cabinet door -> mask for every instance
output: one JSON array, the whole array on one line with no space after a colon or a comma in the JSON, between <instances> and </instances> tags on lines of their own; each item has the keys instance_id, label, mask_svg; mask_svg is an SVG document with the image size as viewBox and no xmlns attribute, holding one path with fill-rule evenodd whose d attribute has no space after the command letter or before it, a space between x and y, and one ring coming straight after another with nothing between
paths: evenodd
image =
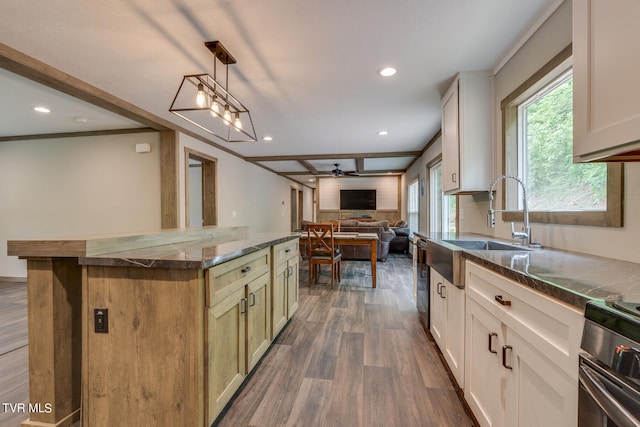
<instances>
[{"instance_id":1,"label":"cabinet door","mask_svg":"<svg viewBox=\"0 0 640 427\"><path fill-rule=\"evenodd\" d=\"M249 372L257 363L269 347L271 340L270 305L271 294L270 293L270 274L265 274L247 284L247 297L248 301L247 318L247 372Z\"/></svg>"},{"instance_id":2,"label":"cabinet door","mask_svg":"<svg viewBox=\"0 0 640 427\"><path fill-rule=\"evenodd\" d=\"M288 273L287 262L283 262L274 267L272 285L272 332L271 336L273 340L286 324L288 319L287 295L288 291Z\"/></svg>"},{"instance_id":3,"label":"cabinet door","mask_svg":"<svg viewBox=\"0 0 640 427\"><path fill-rule=\"evenodd\" d=\"M501 402L501 384L504 373L501 364L501 350L504 344L503 339L502 323L473 300L467 296L466 303L465 388L464 393L465 399L479 423L483 427L495 427L503 425L503 406Z\"/></svg>"},{"instance_id":4,"label":"cabinet door","mask_svg":"<svg viewBox=\"0 0 640 427\"><path fill-rule=\"evenodd\" d=\"M445 347L443 354L460 388L464 389L464 348L465 326L465 294L464 290L457 287L445 280L441 293L444 298L445 306L445 313L446 333L444 337Z\"/></svg>"},{"instance_id":5,"label":"cabinet door","mask_svg":"<svg viewBox=\"0 0 640 427\"><path fill-rule=\"evenodd\" d=\"M459 124L459 109L458 82L456 81L444 96L442 106L442 174L442 181L443 191L447 192L455 190L459 188L460 165L459 161L460 157Z\"/></svg>"},{"instance_id":6,"label":"cabinet door","mask_svg":"<svg viewBox=\"0 0 640 427\"><path fill-rule=\"evenodd\" d=\"M506 334L506 343L510 346L505 356L505 364L512 369L505 369L506 374L505 405L505 425L522 427L535 426L543 427L550 426L577 426L578 398L578 381L569 377L564 371L550 361L545 354L508 328Z\"/></svg>"},{"instance_id":7,"label":"cabinet door","mask_svg":"<svg viewBox=\"0 0 640 427\"><path fill-rule=\"evenodd\" d=\"M441 295L441 291L445 281L441 275L432 268L431 273L430 300L430 330L433 337L442 351L444 351L444 340L446 323L445 322L445 300Z\"/></svg>"},{"instance_id":8,"label":"cabinet door","mask_svg":"<svg viewBox=\"0 0 640 427\"><path fill-rule=\"evenodd\" d=\"M637 101L640 97L640 86L637 79L637 71L640 66L640 58L637 54L637 42L640 38L640 28L637 24L637 18L640 14L640 3L636 0L616 0L612 1L590 0L573 1L573 52L574 74L574 155L577 161L592 159L632 151L640 150L640 105Z\"/></svg>"},{"instance_id":9,"label":"cabinet door","mask_svg":"<svg viewBox=\"0 0 640 427\"><path fill-rule=\"evenodd\" d=\"M287 302L288 306L287 313L288 318L291 318L298 308L299 304L299 259L297 255L288 261L287 284Z\"/></svg>"},{"instance_id":10,"label":"cabinet door","mask_svg":"<svg viewBox=\"0 0 640 427\"><path fill-rule=\"evenodd\" d=\"M246 354L245 350L246 328L246 308L245 287L241 287L209 309L207 314L208 362L207 383L205 388L207 407L207 426L212 423L240 386L246 374Z\"/></svg>"}]
</instances>

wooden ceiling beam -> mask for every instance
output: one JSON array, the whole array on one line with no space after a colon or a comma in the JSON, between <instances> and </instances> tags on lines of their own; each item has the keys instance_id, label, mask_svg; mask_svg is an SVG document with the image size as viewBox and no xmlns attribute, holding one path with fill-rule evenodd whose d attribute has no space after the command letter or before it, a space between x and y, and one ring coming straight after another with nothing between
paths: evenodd
<instances>
[{"instance_id":1,"label":"wooden ceiling beam","mask_svg":"<svg viewBox=\"0 0 640 427\"><path fill-rule=\"evenodd\" d=\"M358 153L336 154L327 154L291 155L269 156L253 156L245 157L245 160L252 162L277 161L298 160L314 160L337 159L372 158L403 157L415 157L421 155L422 150L416 151L391 152L377 153Z\"/></svg>"},{"instance_id":2,"label":"wooden ceiling beam","mask_svg":"<svg viewBox=\"0 0 640 427\"><path fill-rule=\"evenodd\" d=\"M304 167L308 169L308 170L311 174L315 175L320 173L311 163L305 160L299 160L299 163L303 165Z\"/></svg>"}]
</instances>

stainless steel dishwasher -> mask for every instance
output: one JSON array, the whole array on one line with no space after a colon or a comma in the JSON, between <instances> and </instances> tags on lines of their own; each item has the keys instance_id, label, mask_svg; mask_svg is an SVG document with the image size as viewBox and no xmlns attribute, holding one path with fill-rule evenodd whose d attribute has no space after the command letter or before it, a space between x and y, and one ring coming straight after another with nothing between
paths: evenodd
<instances>
[{"instance_id":1,"label":"stainless steel dishwasher","mask_svg":"<svg viewBox=\"0 0 640 427\"><path fill-rule=\"evenodd\" d=\"M424 239L416 238L414 243L416 251L414 272L416 283L416 304L420 320L424 328L428 331L430 327L429 298L430 274L430 268L426 265L427 249L426 241Z\"/></svg>"},{"instance_id":2,"label":"stainless steel dishwasher","mask_svg":"<svg viewBox=\"0 0 640 427\"><path fill-rule=\"evenodd\" d=\"M640 304L620 302L606 303L588 302L585 311L585 323L581 345L583 352L579 358L579 378L578 427L613 427L640 426Z\"/></svg>"}]
</instances>

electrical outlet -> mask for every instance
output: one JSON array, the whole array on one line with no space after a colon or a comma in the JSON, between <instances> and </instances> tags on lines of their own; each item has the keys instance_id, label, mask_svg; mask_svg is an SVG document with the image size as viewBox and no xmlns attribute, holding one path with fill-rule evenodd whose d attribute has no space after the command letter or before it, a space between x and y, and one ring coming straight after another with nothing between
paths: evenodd
<instances>
[{"instance_id":1,"label":"electrical outlet","mask_svg":"<svg viewBox=\"0 0 640 427\"><path fill-rule=\"evenodd\" d=\"M108 333L108 308L94 308L94 327L95 333Z\"/></svg>"}]
</instances>

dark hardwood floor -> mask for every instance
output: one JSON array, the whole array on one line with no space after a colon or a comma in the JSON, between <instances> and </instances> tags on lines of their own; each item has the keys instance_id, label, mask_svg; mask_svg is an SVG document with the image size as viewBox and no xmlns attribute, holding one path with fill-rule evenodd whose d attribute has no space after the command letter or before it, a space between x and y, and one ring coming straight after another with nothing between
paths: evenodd
<instances>
[{"instance_id":1,"label":"dark hardwood floor","mask_svg":"<svg viewBox=\"0 0 640 427\"><path fill-rule=\"evenodd\" d=\"M219 422L219 426L247 426L264 427L287 426L349 426L456 427L473 425L458 398L432 342L427 337L418 320L412 293L411 260L403 255L392 254L386 263L377 263L377 289L372 289L369 263L362 261L342 261L342 282L332 290L329 285L329 268L323 268L319 283L307 288L307 262L301 262L300 281L300 308ZM0 281L0 402L28 403L28 369L26 307L26 283ZM0 410L0 427L14 427L27 418L24 414L17 414Z\"/></svg>"},{"instance_id":2,"label":"dark hardwood floor","mask_svg":"<svg viewBox=\"0 0 640 427\"><path fill-rule=\"evenodd\" d=\"M20 403L27 404L29 399L28 392L28 359L27 336L27 307L26 282L10 282L0 281L0 405L0 427L15 427L28 418L28 414L5 410L5 403L15 404Z\"/></svg>"},{"instance_id":3,"label":"dark hardwood floor","mask_svg":"<svg viewBox=\"0 0 640 427\"><path fill-rule=\"evenodd\" d=\"M357 427L362 426L421 426L456 427L473 425L458 397L435 349L419 322L412 294L412 279L411 260L403 255L392 254L386 263L377 263L377 289L372 289L369 263L361 261L342 261L342 282L330 289L329 268L324 268L319 283L307 287L307 262L301 262L300 279L300 308L219 422L220 427L329 426Z\"/></svg>"}]
</instances>

